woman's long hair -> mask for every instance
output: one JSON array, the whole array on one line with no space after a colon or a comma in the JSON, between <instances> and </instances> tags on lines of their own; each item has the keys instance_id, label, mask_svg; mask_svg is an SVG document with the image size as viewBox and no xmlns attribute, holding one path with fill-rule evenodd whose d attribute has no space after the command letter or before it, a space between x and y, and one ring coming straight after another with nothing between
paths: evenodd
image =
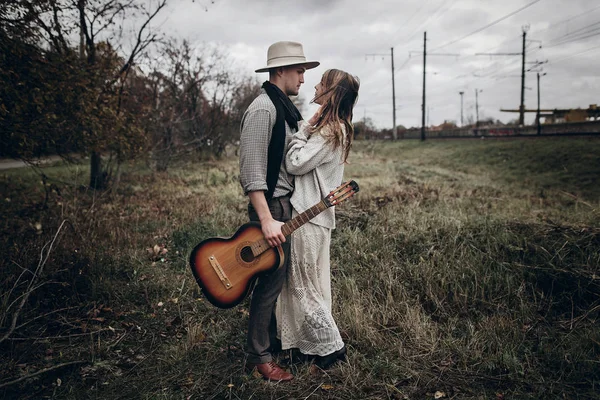
<instances>
[{"instance_id":1,"label":"woman's long hair","mask_svg":"<svg viewBox=\"0 0 600 400\"><path fill-rule=\"evenodd\" d=\"M317 118L317 122L312 131L313 133L320 130L325 137L328 143L331 143L335 149L343 145L343 161L346 162L352 142L354 134L354 128L352 122L354 106L358 98L358 92L360 84L357 78L343 71L335 69L328 69L323 75L321 83L323 91L318 97L321 103L320 111ZM313 102L318 98L314 98Z\"/></svg>"}]
</instances>

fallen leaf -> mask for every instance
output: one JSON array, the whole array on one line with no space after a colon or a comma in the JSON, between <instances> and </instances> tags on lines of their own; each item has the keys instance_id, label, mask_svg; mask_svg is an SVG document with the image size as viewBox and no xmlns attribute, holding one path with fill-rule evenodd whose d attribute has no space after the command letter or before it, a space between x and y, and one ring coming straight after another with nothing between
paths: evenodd
<instances>
[{"instance_id":1,"label":"fallen leaf","mask_svg":"<svg viewBox=\"0 0 600 400\"><path fill-rule=\"evenodd\" d=\"M252 373L252 375L254 378L261 379L263 378L263 376L260 372L259 373L257 369L254 369Z\"/></svg>"}]
</instances>

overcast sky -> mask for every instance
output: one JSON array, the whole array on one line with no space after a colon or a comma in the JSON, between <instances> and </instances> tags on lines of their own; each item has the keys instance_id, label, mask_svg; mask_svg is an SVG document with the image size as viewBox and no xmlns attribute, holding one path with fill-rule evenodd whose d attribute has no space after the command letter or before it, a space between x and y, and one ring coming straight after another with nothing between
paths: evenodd
<instances>
[{"instance_id":1,"label":"overcast sky","mask_svg":"<svg viewBox=\"0 0 600 400\"><path fill-rule=\"evenodd\" d=\"M464 91L464 119L475 115L475 90L479 89L479 115L507 121L517 118L518 114L501 113L500 108L518 109L520 98L521 56L476 56L475 53L520 53L522 49L522 27L528 25L527 61L549 61L537 69L548 75L541 77L541 108L584 108L600 102L600 3L596 0L539 0L529 7L482 31L466 36L534 2L534 0L307 0L303 1L271 0L174 0L162 20L162 30L168 35L187 39L199 47L203 43L217 44L229 54L240 73L266 80L268 74L255 74L253 70L265 66L267 48L271 43L282 40L300 41L303 45L307 59L321 61L319 68L307 71L300 93L308 102L314 94L314 86L327 68L340 68L358 76L362 83L354 120L370 117L379 128L392 128L392 79L390 49L394 48L397 125L420 126L423 70L423 32L427 31L427 46L432 55L427 57L427 103L430 124L441 124L445 119L460 123L461 105L459 92ZM537 80L535 72L528 72L526 78L525 105L532 109L537 108ZM316 111L316 105L307 105L305 115ZM451 53L459 56L433 56L434 53ZM526 121L532 122L535 114L528 114ZM385 56L366 56L373 53Z\"/></svg>"}]
</instances>

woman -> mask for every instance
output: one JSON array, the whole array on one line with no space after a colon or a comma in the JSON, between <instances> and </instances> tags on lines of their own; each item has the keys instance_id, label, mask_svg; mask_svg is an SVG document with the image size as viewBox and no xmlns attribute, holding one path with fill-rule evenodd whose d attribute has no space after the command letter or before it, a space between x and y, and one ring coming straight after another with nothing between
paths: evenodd
<instances>
[{"instance_id":1,"label":"woman","mask_svg":"<svg viewBox=\"0 0 600 400\"><path fill-rule=\"evenodd\" d=\"M346 349L332 315L330 272L330 246L331 232L335 227L335 214L332 206L294 232L291 241L291 257L286 280L277 304L277 321L283 349L298 348L304 355L315 356L315 364L324 369L328 368L339 359L345 359ZM315 115L306 123L302 121L288 148L286 156L286 167L289 173L295 175L295 187L291 200L294 216L316 204L332 190L341 184L346 160L351 146L353 135L352 112L358 96L359 84L358 79L343 71L332 69L325 72L320 82L315 87L316 92L313 101L321 106Z\"/></svg>"}]
</instances>

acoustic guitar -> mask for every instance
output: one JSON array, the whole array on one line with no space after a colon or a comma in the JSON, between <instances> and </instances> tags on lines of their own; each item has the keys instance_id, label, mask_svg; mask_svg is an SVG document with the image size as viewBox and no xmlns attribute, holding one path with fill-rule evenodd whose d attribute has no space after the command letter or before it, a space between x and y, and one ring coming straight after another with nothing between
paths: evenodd
<instances>
[{"instance_id":1,"label":"acoustic guitar","mask_svg":"<svg viewBox=\"0 0 600 400\"><path fill-rule=\"evenodd\" d=\"M195 278L207 299L215 306L221 308L230 308L240 303L251 291L257 278L261 275L274 270L284 264L284 254L281 246L271 247L266 240L262 232L260 222L250 222L241 226L231 238L210 238L203 241L194 248L190 256L190 265ZM349 198L359 191L358 184L354 181L349 181L336 188L318 203L289 221L282 226L282 232L286 237L310 220L328 208L336 205Z\"/></svg>"}]
</instances>

